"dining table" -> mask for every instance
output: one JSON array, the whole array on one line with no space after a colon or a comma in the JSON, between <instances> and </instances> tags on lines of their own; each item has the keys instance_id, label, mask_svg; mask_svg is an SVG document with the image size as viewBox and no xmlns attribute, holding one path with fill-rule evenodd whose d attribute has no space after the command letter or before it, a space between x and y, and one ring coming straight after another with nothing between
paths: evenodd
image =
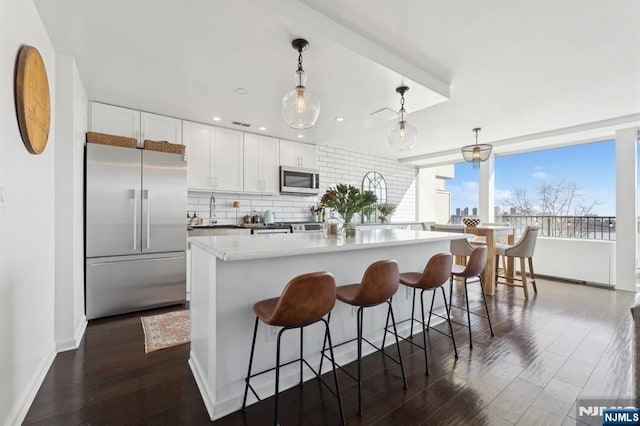
<instances>
[{"instance_id":1,"label":"dining table","mask_svg":"<svg viewBox=\"0 0 640 426\"><path fill-rule=\"evenodd\" d=\"M515 230L514 226L504 225L480 225L473 227L465 226L465 233L472 234L485 238L485 243L488 249L487 260L487 264L482 275L484 286L485 295L494 295L496 284L495 278L496 264L496 244L499 237L503 236L507 236L507 244L514 244ZM514 273L513 258L507 258L507 263L505 272L505 276L512 277Z\"/></svg>"}]
</instances>

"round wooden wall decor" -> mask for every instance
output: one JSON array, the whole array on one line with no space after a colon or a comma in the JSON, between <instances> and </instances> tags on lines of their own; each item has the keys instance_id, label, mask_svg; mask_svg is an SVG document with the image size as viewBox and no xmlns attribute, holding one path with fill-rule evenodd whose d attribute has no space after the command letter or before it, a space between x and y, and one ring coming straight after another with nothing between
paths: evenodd
<instances>
[{"instance_id":1,"label":"round wooden wall decor","mask_svg":"<svg viewBox=\"0 0 640 426\"><path fill-rule=\"evenodd\" d=\"M16 73L15 84L16 109L18 122L21 135L27 150L33 154L39 154L43 152L47 143L50 126L50 114L51 110L49 86L46 71L43 60L38 50L34 47L25 45L19 50Z\"/></svg>"}]
</instances>

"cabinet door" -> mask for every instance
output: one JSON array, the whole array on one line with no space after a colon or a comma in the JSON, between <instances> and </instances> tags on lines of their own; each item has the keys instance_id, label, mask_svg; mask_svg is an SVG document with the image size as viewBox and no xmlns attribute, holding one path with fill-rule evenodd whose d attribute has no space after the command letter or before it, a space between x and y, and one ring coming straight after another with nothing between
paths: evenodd
<instances>
[{"instance_id":1,"label":"cabinet door","mask_svg":"<svg viewBox=\"0 0 640 426\"><path fill-rule=\"evenodd\" d=\"M309 168L313 169L317 168L316 155L316 146L314 145L302 143L298 143L298 153L300 160L300 167Z\"/></svg>"},{"instance_id":2,"label":"cabinet door","mask_svg":"<svg viewBox=\"0 0 640 426\"><path fill-rule=\"evenodd\" d=\"M297 143L292 141L284 140L280 140L279 145L280 165L299 167L301 167L300 164L297 147Z\"/></svg>"},{"instance_id":3,"label":"cabinet door","mask_svg":"<svg viewBox=\"0 0 640 426\"><path fill-rule=\"evenodd\" d=\"M165 141L173 143L182 144L182 120L170 117L142 112L141 115L141 138L143 142L146 139L157 141Z\"/></svg>"},{"instance_id":4,"label":"cabinet door","mask_svg":"<svg viewBox=\"0 0 640 426\"><path fill-rule=\"evenodd\" d=\"M239 192L243 191L243 132L219 128L215 128L215 148L212 154L212 174L214 181L214 190L225 191Z\"/></svg>"},{"instance_id":5,"label":"cabinet door","mask_svg":"<svg viewBox=\"0 0 640 426\"><path fill-rule=\"evenodd\" d=\"M246 192L279 193L279 141L275 138L247 133L244 134L244 189Z\"/></svg>"},{"instance_id":6,"label":"cabinet door","mask_svg":"<svg viewBox=\"0 0 640 426\"><path fill-rule=\"evenodd\" d=\"M253 134L245 133L244 138L244 176L243 181L244 187L244 191L249 192L263 192L262 185L261 156L261 136Z\"/></svg>"},{"instance_id":7,"label":"cabinet door","mask_svg":"<svg viewBox=\"0 0 640 426\"><path fill-rule=\"evenodd\" d=\"M261 163L261 170L263 185L263 192L268 193L279 193L279 167L280 163L279 152L279 143L276 138L261 136L261 149L260 153Z\"/></svg>"},{"instance_id":8,"label":"cabinet door","mask_svg":"<svg viewBox=\"0 0 640 426\"><path fill-rule=\"evenodd\" d=\"M183 126L183 141L186 147L186 153L188 157L187 170L187 187L190 189L198 189L213 190L213 178L211 174L211 166L210 162L213 140L215 136L213 127L193 122L184 121Z\"/></svg>"},{"instance_id":9,"label":"cabinet door","mask_svg":"<svg viewBox=\"0 0 640 426\"><path fill-rule=\"evenodd\" d=\"M135 138L138 142L138 146L141 147L140 132L140 113L139 111L98 103L90 102L90 121L89 130L91 131L113 135Z\"/></svg>"},{"instance_id":10,"label":"cabinet door","mask_svg":"<svg viewBox=\"0 0 640 426\"><path fill-rule=\"evenodd\" d=\"M316 155L316 146L309 144L284 140L280 140L280 165L309 168L317 168Z\"/></svg>"}]
</instances>

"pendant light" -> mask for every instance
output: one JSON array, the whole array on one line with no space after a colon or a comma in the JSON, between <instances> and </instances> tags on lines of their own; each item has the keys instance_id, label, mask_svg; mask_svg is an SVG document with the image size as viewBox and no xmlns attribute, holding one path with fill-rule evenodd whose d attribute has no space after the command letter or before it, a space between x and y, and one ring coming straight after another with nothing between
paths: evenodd
<instances>
[{"instance_id":1,"label":"pendant light","mask_svg":"<svg viewBox=\"0 0 640 426\"><path fill-rule=\"evenodd\" d=\"M398 121L394 127L390 131L388 137L389 144L397 151L407 151L411 149L415 146L417 135L417 129L406 121L406 111L404 107L404 101L405 103L404 94L410 89L406 86L400 86L396 88L396 92L400 94L401 98L401 107L398 113Z\"/></svg>"},{"instance_id":2,"label":"pendant light","mask_svg":"<svg viewBox=\"0 0 640 426\"><path fill-rule=\"evenodd\" d=\"M463 156L464 160L468 162L472 162L474 168L479 168L480 161L486 161L490 157L492 150L492 145L488 144L478 144L478 134L481 128L474 128L472 132L475 132L475 145L469 145L462 147L461 151Z\"/></svg>"},{"instance_id":3,"label":"pendant light","mask_svg":"<svg viewBox=\"0 0 640 426\"><path fill-rule=\"evenodd\" d=\"M295 89L285 94L282 101L282 108L283 118L292 129L306 129L312 127L316 122L318 118L320 110L320 104L318 99L306 89L306 76L302 64L302 52L308 48L308 44L307 40L301 39L296 39L292 41L292 47L298 51L298 67L295 73Z\"/></svg>"}]
</instances>

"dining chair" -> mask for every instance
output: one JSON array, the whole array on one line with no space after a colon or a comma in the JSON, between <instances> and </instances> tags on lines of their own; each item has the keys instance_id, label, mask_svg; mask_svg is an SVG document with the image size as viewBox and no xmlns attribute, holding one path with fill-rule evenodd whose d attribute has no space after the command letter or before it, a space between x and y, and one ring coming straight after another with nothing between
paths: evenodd
<instances>
[{"instance_id":1,"label":"dining chair","mask_svg":"<svg viewBox=\"0 0 640 426\"><path fill-rule=\"evenodd\" d=\"M540 226L527 226L518 241L512 245L504 244L496 244L496 271L495 269L496 284L501 284L511 286L517 286L523 288L525 298L528 298L528 284L526 275L525 260L528 259L529 273L530 278L535 294L537 291L533 266L533 257L538 234L540 230ZM520 270L521 278L516 278L513 272L507 271L505 259L509 257L520 259ZM498 267L500 255L503 259L505 275L499 275ZM517 284L512 281L520 281L522 284Z\"/></svg>"}]
</instances>

